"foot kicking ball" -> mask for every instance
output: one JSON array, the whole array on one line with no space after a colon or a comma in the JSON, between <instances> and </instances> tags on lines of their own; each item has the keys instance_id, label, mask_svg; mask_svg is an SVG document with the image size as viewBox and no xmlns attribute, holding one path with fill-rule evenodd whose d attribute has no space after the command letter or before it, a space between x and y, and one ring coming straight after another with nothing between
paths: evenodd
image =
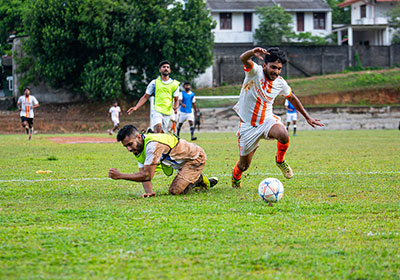
<instances>
[{"instance_id":1,"label":"foot kicking ball","mask_svg":"<svg viewBox=\"0 0 400 280\"><path fill-rule=\"evenodd\" d=\"M284 193L284 189L283 185L278 179L274 178L265 178L259 185L258 189L258 193L262 199L266 202L277 202L282 198Z\"/></svg>"}]
</instances>

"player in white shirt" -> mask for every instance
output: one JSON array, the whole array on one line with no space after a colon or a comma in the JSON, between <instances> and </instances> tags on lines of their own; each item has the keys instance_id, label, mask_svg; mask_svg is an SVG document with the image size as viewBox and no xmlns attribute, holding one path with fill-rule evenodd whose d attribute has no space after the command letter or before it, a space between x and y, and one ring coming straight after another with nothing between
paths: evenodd
<instances>
[{"instance_id":1,"label":"player in white shirt","mask_svg":"<svg viewBox=\"0 0 400 280\"><path fill-rule=\"evenodd\" d=\"M119 118L119 114L121 113L121 109L118 105L118 102L114 102L113 106L109 109L109 118L110 116L113 123L113 129L108 130L108 133L111 135L113 135L111 134L119 129L119 122L120 124Z\"/></svg>"},{"instance_id":2,"label":"player in white shirt","mask_svg":"<svg viewBox=\"0 0 400 280\"><path fill-rule=\"evenodd\" d=\"M241 188L241 181L242 173L248 169L258 145L259 139L274 139L278 140L277 147L276 164L281 170L284 176L289 179L294 175L289 165L284 161L284 157L289 145L289 136L285 127L278 116L275 116L272 111L272 106L275 98L279 95L286 97L303 116L312 127L324 125L318 120L314 119L306 112L298 98L295 96L285 80L280 75L283 66L286 62L286 54L278 48L272 48L267 50L257 47L244 53L239 57L244 64L245 78L241 90L239 102L234 107L234 109L240 117L239 129L237 133L240 157L233 170L232 179L232 186L235 188ZM255 56L264 61L263 66L258 65L250 59ZM261 56L265 54L265 59Z\"/></svg>"},{"instance_id":3,"label":"player in white shirt","mask_svg":"<svg viewBox=\"0 0 400 280\"><path fill-rule=\"evenodd\" d=\"M160 62L159 67L160 76L156 79L151 81L148 85L145 94L143 95L135 106L128 109L128 115L136 111L149 100L150 104L150 128L156 133L169 133L169 126L173 113L177 113L179 103L178 99L179 95L179 82L170 78L171 69L170 66L170 62L165 60L165 61Z\"/></svg>"},{"instance_id":4,"label":"player in white shirt","mask_svg":"<svg viewBox=\"0 0 400 280\"><path fill-rule=\"evenodd\" d=\"M17 104L17 106L20 112L20 115L22 126L26 131L26 132L29 136L28 139L31 140L33 131L34 108L37 108L39 105L39 103L35 97L30 95L31 91L29 88L25 88L23 92L24 92L24 95L19 97Z\"/></svg>"}]
</instances>

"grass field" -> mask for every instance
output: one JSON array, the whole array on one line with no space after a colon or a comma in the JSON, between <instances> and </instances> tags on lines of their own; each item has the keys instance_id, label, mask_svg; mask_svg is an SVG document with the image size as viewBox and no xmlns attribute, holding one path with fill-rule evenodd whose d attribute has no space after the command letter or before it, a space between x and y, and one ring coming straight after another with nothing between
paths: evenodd
<instances>
[{"instance_id":1,"label":"grass field","mask_svg":"<svg viewBox=\"0 0 400 280\"><path fill-rule=\"evenodd\" d=\"M124 172L133 172L138 169L134 157L119 144L58 144L50 142L45 135L36 135L30 143L24 135L0 135L0 279L400 279L400 150L399 131L380 131L321 131L299 132L300 136L292 138L286 158L296 174L292 180L285 180L273 162L276 146L275 142L263 141L244 180L244 188L236 191L229 186L231 169L238 158L236 136L232 133L200 133L197 143L207 151L208 162L204 173L220 177L220 183L210 191L175 197L168 195L168 184L173 179L157 174L154 180L157 197L146 199L138 198L143 192L141 185L131 182L106 179L108 168L115 167ZM257 195L257 184L265 177L275 177L281 180L285 187L285 197L273 207L268 207ZM52 170L52 174L35 174L36 170Z\"/></svg>"}]
</instances>

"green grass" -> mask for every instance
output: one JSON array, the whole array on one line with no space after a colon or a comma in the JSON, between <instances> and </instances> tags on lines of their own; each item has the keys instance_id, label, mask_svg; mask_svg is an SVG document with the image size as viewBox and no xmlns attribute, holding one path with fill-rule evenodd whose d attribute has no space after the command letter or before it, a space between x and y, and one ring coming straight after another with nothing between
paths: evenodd
<instances>
[{"instance_id":1,"label":"green grass","mask_svg":"<svg viewBox=\"0 0 400 280\"><path fill-rule=\"evenodd\" d=\"M47 140L45 135L35 135L32 141L28 142L25 135L0 135L0 224L0 279L400 279L400 172L400 144L398 131L380 131L300 131L298 137L292 138L286 158L296 174L293 179L285 181L273 161L276 148L275 141L262 141L251 166L243 180L244 188L236 191L230 187L230 172L238 158L237 141L234 133L199 133L197 143L207 151L208 159L205 174L219 176L221 182L211 191L175 197L168 195L168 186L172 179L157 173L154 182L157 197L146 199L139 198L143 191L140 184L124 181L102 180L80 180L84 178L106 178L108 168L115 167L124 172L133 172L137 170L135 159L119 144L56 144ZM273 207L269 207L257 196L257 185L265 177L277 177L285 185L285 197ZM52 170L52 174L35 174L36 170ZM3 181L8 180L37 180L43 181Z\"/></svg>"},{"instance_id":2,"label":"green grass","mask_svg":"<svg viewBox=\"0 0 400 280\"><path fill-rule=\"evenodd\" d=\"M299 79L287 80L295 92L297 96L308 96L313 95L356 90L376 88L395 88L400 87L400 70L396 69L388 71L383 71L353 72L338 76L334 75L317 76L312 79ZM206 96L213 95L239 95L241 87L240 85L234 85L230 86L225 86L214 88L196 89L196 95L202 95ZM242 82L238 80L238 84Z\"/></svg>"}]
</instances>

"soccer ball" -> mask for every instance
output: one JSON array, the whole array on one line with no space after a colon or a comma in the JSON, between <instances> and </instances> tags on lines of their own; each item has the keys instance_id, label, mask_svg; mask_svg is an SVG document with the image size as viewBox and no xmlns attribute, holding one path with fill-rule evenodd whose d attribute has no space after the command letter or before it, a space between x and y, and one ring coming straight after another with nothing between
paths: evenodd
<instances>
[{"instance_id":1,"label":"soccer ball","mask_svg":"<svg viewBox=\"0 0 400 280\"><path fill-rule=\"evenodd\" d=\"M274 178L265 178L259 185L258 189L258 193L263 200L267 202L277 202L282 198L284 193L284 189L283 185L278 179Z\"/></svg>"}]
</instances>

